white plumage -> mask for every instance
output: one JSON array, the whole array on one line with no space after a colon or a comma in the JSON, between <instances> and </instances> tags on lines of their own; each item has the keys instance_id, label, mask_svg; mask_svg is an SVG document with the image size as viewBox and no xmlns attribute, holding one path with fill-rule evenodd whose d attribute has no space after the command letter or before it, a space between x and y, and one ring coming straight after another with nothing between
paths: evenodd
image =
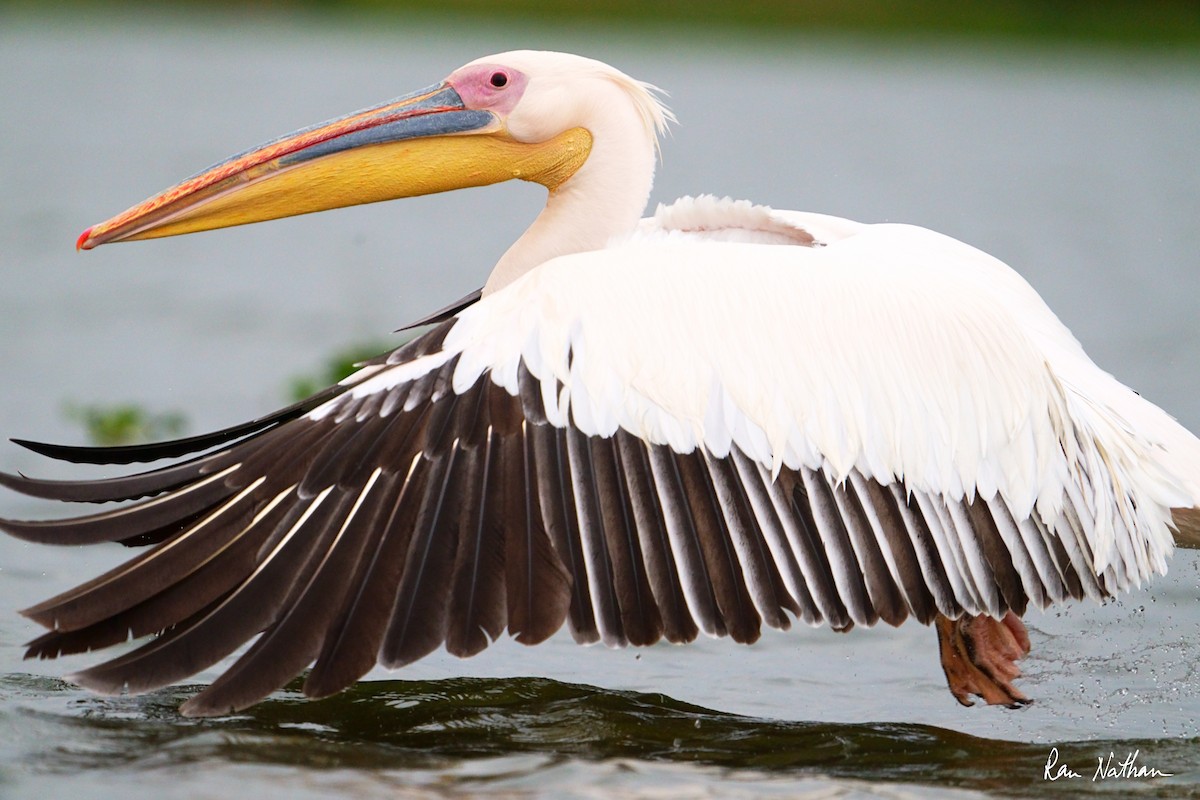
<instances>
[{"instance_id":1,"label":"white plumage","mask_svg":"<svg viewBox=\"0 0 1200 800\"><path fill-rule=\"evenodd\" d=\"M115 510L56 522L1 522L10 533L40 542L83 543L112 539L155 547L109 574L24 612L51 629L29 652L50 657L166 630L159 640L73 677L98 691L147 690L204 669L262 631L246 654L184 710L206 715L252 704L313 663L304 691L317 697L342 689L379 662L400 667L442 645L461 656L475 654L506 629L524 643L540 642L567 621L577 639L618 645L691 640L699 631L753 642L762 623L787 628L791 616L840 629L915 618L937 624L946 676L956 697L1019 705L1015 662L1030 647L1018 617L1027 607L1129 589L1166 570L1176 525L1197 545L1200 440L1096 366L1028 284L1004 263L954 239L908 224L869 224L709 197L685 198L640 220L651 185L658 136L670 118L649 87L605 65L575 56L520 51L473 61L437 86L249 150L84 233L80 246L172 234L517 177L549 187L547 208L496 265L481 295L431 317L439 326L307 402L236 428L176 443L110 450L31 446L56 457L118 464L218 449L176 466L108 481L48 482L0 475L13 489L64 500L155 498Z\"/></svg>"},{"instance_id":2,"label":"white plumage","mask_svg":"<svg viewBox=\"0 0 1200 800\"><path fill-rule=\"evenodd\" d=\"M1200 442L1162 412L1097 367L1029 285L1001 261L941 234L905 224L869 225L709 198L687 198L645 220L630 237L601 250L555 258L461 313L440 354L425 363L432 369L458 353L453 388L461 393L486 373L513 395L520 360L541 383L563 383L551 422L562 428L569 415L584 434L611 437L617 428L685 454L699 445L718 459L727 456L732 442L775 475L781 467L819 469L840 484L856 469L863 477L954 500L999 497L1018 521L1035 512L1052 532L1063 528L1064 502L1073 491L1093 517L1083 520L1097 571L1125 590L1164 570L1172 547L1169 510L1200 504ZM819 246L772 247L800 229L813 233ZM372 379L387 387L400 378L386 373ZM414 364L402 366L404 380L415 376Z\"/></svg>"}]
</instances>

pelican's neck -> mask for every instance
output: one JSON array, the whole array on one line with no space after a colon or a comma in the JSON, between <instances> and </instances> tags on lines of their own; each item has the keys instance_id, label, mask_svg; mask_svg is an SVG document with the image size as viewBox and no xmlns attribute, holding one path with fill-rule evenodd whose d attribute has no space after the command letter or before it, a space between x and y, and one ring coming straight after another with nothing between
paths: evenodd
<instances>
[{"instance_id":1,"label":"pelican's neck","mask_svg":"<svg viewBox=\"0 0 1200 800\"><path fill-rule=\"evenodd\" d=\"M482 291L485 296L504 287L527 272L555 257L601 249L615 238L629 235L637 225L649 197L655 166L654 141L646 141L644 135L635 140L626 137L604 136L605 131L593 130L593 148L586 161L574 175L550 193L545 207L533 223L499 260Z\"/></svg>"}]
</instances>

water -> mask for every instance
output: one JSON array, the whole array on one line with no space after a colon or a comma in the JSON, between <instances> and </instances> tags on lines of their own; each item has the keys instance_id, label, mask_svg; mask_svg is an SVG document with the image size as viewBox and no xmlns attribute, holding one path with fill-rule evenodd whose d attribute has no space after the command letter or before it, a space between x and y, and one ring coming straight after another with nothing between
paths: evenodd
<instances>
[{"instance_id":1,"label":"water","mask_svg":"<svg viewBox=\"0 0 1200 800\"><path fill-rule=\"evenodd\" d=\"M312 370L341 344L379 336L474 287L539 207L541 189L519 184L330 213L254 227L74 254L71 245L82 229L245 145L430 83L471 57L521 45L595 54L668 89L682 123L667 142L654 200L705 191L864 219L918 222L971 242L1018 266L1104 366L1195 429L1200 428L1200 269L1200 166L1193 133L1200 125L1200 75L1196 62L1141 53L1114 54L797 38L750 42L677 35L666 45L628 34L466 29L449 19L366 25L302 19L26 17L0 10L0 368L8 379L0 398L0 433L50 441L82 442L62 405L127 401L186 412L192 433L240 421L281 405L289 378ZM467 662L440 654L316 704L288 690L234 719L183 721L173 710L195 687L179 687L143 698L98 699L59 680L91 659L22 663L20 644L37 632L12 613L120 561L124 551L39 548L0 538L0 796L156 797L281 796L528 797L957 797L1083 793L1200 796L1200 695L1195 597L1200 559L1182 552L1152 589L1101 607L1083 604L1028 617L1034 645L1021 686L1038 702L1023 711L958 707L943 686L932 631L915 626L838 635L825 630L770 633L752 649L717 641L620 651L577 647L563 636L532 650L505 640ZM1176 774L1167 780L1092 783L1096 759L1136 751L1140 763ZM84 474L9 446L0 449L0 469L52 476ZM1041 780L1051 746L1085 778L1052 784ZM47 514L41 504L3 494L0 515Z\"/></svg>"}]
</instances>

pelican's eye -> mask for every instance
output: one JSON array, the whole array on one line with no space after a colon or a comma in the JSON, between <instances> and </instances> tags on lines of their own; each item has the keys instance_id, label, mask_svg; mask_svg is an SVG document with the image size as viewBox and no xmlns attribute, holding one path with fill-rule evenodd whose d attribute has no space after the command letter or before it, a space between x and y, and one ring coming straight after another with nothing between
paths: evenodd
<instances>
[{"instance_id":1,"label":"pelican's eye","mask_svg":"<svg viewBox=\"0 0 1200 800\"><path fill-rule=\"evenodd\" d=\"M508 76L503 72L497 71L490 76L490 85L498 89L506 86L509 80Z\"/></svg>"}]
</instances>

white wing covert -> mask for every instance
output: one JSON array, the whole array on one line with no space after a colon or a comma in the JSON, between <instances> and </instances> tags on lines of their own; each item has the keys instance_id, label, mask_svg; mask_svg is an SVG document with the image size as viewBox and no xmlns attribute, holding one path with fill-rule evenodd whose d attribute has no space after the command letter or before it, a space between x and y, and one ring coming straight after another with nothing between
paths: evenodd
<instances>
[{"instance_id":1,"label":"white wing covert","mask_svg":"<svg viewBox=\"0 0 1200 800\"><path fill-rule=\"evenodd\" d=\"M841 226L831 220L825 230L845 234L821 245L696 244L669 234L551 261L311 400L250 424L175 444L104 450L35 446L54 457L119 464L217 449L179 464L108 481L49 482L3 475L3 484L37 496L86 502L149 497L131 505L65 521L0 523L13 535L41 542L77 544L114 540L151 547L111 572L24 612L52 631L30 645L30 655L52 657L159 634L137 649L73 677L100 692L145 691L196 673L254 641L225 673L184 708L205 715L248 706L313 664L304 691L319 697L345 688L375 665L402 666L443 645L458 656L478 653L505 630L526 644L545 640L567 620L576 639L617 645L692 640L699 632L753 642L763 623L786 629L790 616L837 628L1009 611L1123 589L1164 568L1171 508L1194 505L1199 493L1172 470L1200 447L1175 433L1174 422L1096 369L1027 285L1000 263L947 238L907 226ZM1084 402L1075 384L1105 385L1112 403ZM1150 417L1152 438L1132 434L1121 413Z\"/></svg>"}]
</instances>

